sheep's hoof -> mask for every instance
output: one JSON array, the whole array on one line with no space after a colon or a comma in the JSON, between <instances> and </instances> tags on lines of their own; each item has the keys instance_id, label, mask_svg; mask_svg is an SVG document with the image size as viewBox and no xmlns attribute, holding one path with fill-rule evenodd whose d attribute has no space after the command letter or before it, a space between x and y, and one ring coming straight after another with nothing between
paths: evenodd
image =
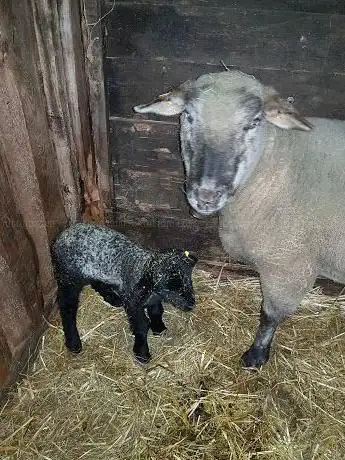
<instances>
[{"instance_id":1,"label":"sheep's hoof","mask_svg":"<svg viewBox=\"0 0 345 460\"><path fill-rule=\"evenodd\" d=\"M138 364L143 365L147 364L149 361L151 357L151 355L145 356L143 356L135 355L135 359Z\"/></svg>"},{"instance_id":2,"label":"sheep's hoof","mask_svg":"<svg viewBox=\"0 0 345 460\"><path fill-rule=\"evenodd\" d=\"M251 346L242 356L241 360L245 367L250 368L258 368L265 364L269 359L269 354L270 350L267 346L266 348L260 347Z\"/></svg>"},{"instance_id":3,"label":"sheep's hoof","mask_svg":"<svg viewBox=\"0 0 345 460\"><path fill-rule=\"evenodd\" d=\"M80 339L74 342L66 343L66 346L71 353L75 355L80 353L82 350L82 344L80 340Z\"/></svg>"},{"instance_id":4,"label":"sheep's hoof","mask_svg":"<svg viewBox=\"0 0 345 460\"><path fill-rule=\"evenodd\" d=\"M167 335L168 331L168 330L164 325L164 328L155 330L152 330L153 335L156 336L162 336L162 337Z\"/></svg>"}]
</instances>

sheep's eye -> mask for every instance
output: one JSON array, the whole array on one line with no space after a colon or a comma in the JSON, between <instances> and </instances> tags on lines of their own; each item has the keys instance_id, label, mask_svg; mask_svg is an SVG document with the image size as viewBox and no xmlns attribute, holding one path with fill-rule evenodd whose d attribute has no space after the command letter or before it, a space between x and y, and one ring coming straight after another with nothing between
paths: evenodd
<instances>
[{"instance_id":1,"label":"sheep's eye","mask_svg":"<svg viewBox=\"0 0 345 460\"><path fill-rule=\"evenodd\" d=\"M188 111L184 111L185 118L187 121L187 122L191 124L193 122L193 118L191 114Z\"/></svg>"},{"instance_id":2,"label":"sheep's eye","mask_svg":"<svg viewBox=\"0 0 345 460\"><path fill-rule=\"evenodd\" d=\"M249 130L253 129L261 123L262 119L262 117L260 116L256 116L251 123L245 126L244 126L243 130L245 131L249 131Z\"/></svg>"}]
</instances>

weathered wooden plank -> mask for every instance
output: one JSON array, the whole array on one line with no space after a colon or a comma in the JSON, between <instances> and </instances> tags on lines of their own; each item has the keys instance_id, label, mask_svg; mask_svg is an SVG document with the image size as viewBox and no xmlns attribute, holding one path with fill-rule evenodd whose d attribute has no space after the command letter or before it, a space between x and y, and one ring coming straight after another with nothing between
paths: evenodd
<instances>
[{"instance_id":1,"label":"weathered wooden plank","mask_svg":"<svg viewBox=\"0 0 345 460\"><path fill-rule=\"evenodd\" d=\"M10 368L11 364L12 358L11 352L6 339L3 326L0 323L0 388L4 385L9 373Z\"/></svg>"},{"instance_id":2,"label":"weathered wooden plank","mask_svg":"<svg viewBox=\"0 0 345 460\"><path fill-rule=\"evenodd\" d=\"M16 88L20 96L21 109L25 118L25 124L33 158L40 192L44 198L42 204L49 238L53 238L56 234L58 227L66 218L62 195L63 191L56 170L58 169L56 157L53 153L53 146L51 142L46 110L41 87L41 77L37 70L38 56L33 23L29 21L21 21L21 15L26 18L30 17L31 9L27 2L20 4L13 2L10 7L2 13L2 37L6 40L10 39L11 47L3 63L12 69L2 69L8 76L12 89ZM6 100L6 119L13 112L13 108L16 104L14 94ZM12 130L14 139L19 137ZM21 125L17 124L16 129L20 129ZM21 153L22 160L24 163L24 155ZM2 75L2 81L6 78ZM13 84L16 79L16 85Z\"/></svg>"},{"instance_id":3,"label":"weathered wooden plank","mask_svg":"<svg viewBox=\"0 0 345 460\"><path fill-rule=\"evenodd\" d=\"M138 226L139 233L148 231L149 235L162 229L174 235L176 244L184 242L193 248L199 248L203 241L218 240L217 231L218 217L198 220L190 216L190 209L186 201L183 189L184 181L184 171L179 151L178 132L178 124L139 120L111 119L110 124L111 131L109 148L112 158L115 193L114 203L115 207L113 222L117 227ZM151 241L151 244L164 244L158 240L156 243ZM172 245L170 236L166 242ZM219 247L219 243L211 243L215 247ZM193 238L190 234L196 236L193 244Z\"/></svg>"},{"instance_id":4,"label":"weathered wooden plank","mask_svg":"<svg viewBox=\"0 0 345 460\"><path fill-rule=\"evenodd\" d=\"M51 141L47 118L46 103L43 96L41 75L37 69L38 54L32 14L32 3L0 0L0 130L1 134L0 151L0 286L1 293L0 314L2 318L0 336L0 398L8 384L23 370L29 356L35 348L44 323L43 315L49 313L52 307L51 297L54 292L55 284L50 258L49 239L56 235L58 227L65 224L66 218L55 154Z\"/></svg>"},{"instance_id":5,"label":"weathered wooden plank","mask_svg":"<svg viewBox=\"0 0 345 460\"><path fill-rule=\"evenodd\" d=\"M104 83L104 71L103 66L105 49L104 42L104 21L99 20L102 16L102 0L85 0L84 5L85 23L83 29L83 33L85 53L85 70L89 91L89 97L90 115L92 126L92 130L91 134L94 148L94 154L97 165L98 181L103 205L108 208L111 204L111 174L109 161L108 142L107 107Z\"/></svg>"},{"instance_id":6,"label":"weathered wooden plank","mask_svg":"<svg viewBox=\"0 0 345 460\"><path fill-rule=\"evenodd\" d=\"M183 183L183 169L178 150L177 126L154 124L138 122L116 121L111 120L111 127L110 150L112 157L112 161L114 178L115 198L118 208L127 210L135 208L139 210L180 210L184 204L182 187Z\"/></svg>"},{"instance_id":7,"label":"weathered wooden plank","mask_svg":"<svg viewBox=\"0 0 345 460\"><path fill-rule=\"evenodd\" d=\"M111 226L120 231L139 244L151 248L179 248L189 250L194 252L201 258L226 261L228 257L223 250L220 243L216 227L198 223L194 224L189 222L182 221L178 227L175 221L167 218L161 217L154 220L151 217L151 225L147 225L144 219L144 225L141 224L141 220L137 221L130 219L122 220L114 219Z\"/></svg>"},{"instance_id":8,"label":"weathered wooden plank","mask_svg":"<svg viewBox=\"0 0 345 460\"><path fill-rule=\"evenodd\" d=\"M113 59L108 57L106 74L109 108L110 116L122 116L133 117L134 113L132 109L134 105L150 101L154 97L181 83L185 80L195 78L204 73L223 70L221 65L212 65L171 61L134 60L126 58ZM291 71L271 69L257 69L248 64L241 67L242 71L255 75L265 84L274 86L285 97L293 97L300 111L308 116L318 116L345 119L345 75L329 73ZM168 121L177 119L171 118L164 118ZM150 116L151 120L159 117Z\"/></svg>"},{"instance_id":9,"label":"weathered wooden plank","mask_svg":"<svg viewBox=\"0 0 345 460\"><path fill-rule=\"evenodd\" d=\"M217 64L221 58L228 64L243 66L250 62L253 67L319 71L344 71L345 57L343 51L345 44L345 22L342 16L323 14L301 13L289 11L266 10L238 8L165 5L159 6L148 4L116 4L114 11L108 16L108 56L123 56L154 59L171 58L203 63Z\"/></svg>"},{"instance_id":10,"label":"weathered wooden plank","mask_svg":"<svg viewBox=\"0 0 345 460\"><path fill-rule=\"evenodd\" d=\"M11 186L11 172L4 159L4 152L0 146L0 168L2 172L0 176L0 233L1 237L0 244L0 287L2 295L1 308L1 315L8 346L13 354L28 336L35 325L40 322L43 311L42 293L38 283L39 262L32 241L16 203L15 191Z\"/></svg>"},{"instance_id":11,"label":"weathered wooden plank","mask_svg":"<svg viewBox=\"0 0 345 460\"><path fill-rule=\"evenodd\" d=\"M260 2L252 0L232 0L231 2L228 0L212 0L212 6L220 8L225 7L236 7L246 9L278 10L283 11L295 11L313 13L340 14L345 14L345 5L343 0L260 0ZM117 0L116 3L130 5L134 4L147 5L171 5L171 0L138 0L134 1L122 0ZM210 5L210 0L174 0L174 6L188 6L201 7ZM105 10L110 10L114 4L114 0L105 0Z\"/></svg>"},{"instance_id":12,"label":"weathered wooden plank","mask_svg":"<svg viewBox=\"0 0 345 460\"><path fill-rule=\"evenodd\" d=\"M58 28L58 17L57 4L46 0L32 2L32 11L29 15L32 19L35 29L35 42L30 45L38 55L36 62L40 69L46 107L50 132L50 139L53 145L59 169L60 179L66 192L64 194L64 202L68 218L74 222L79 212L78 193L78 180L76 169L75 147L71 145L73 141L73 128L69 111L68 98L66 92L67 81L63 61L63 52L60 40L60 32ZM21 14L19 9L13 13L21 21ZM22 59L19 54L18 61L22 64ZM23 36L17 45L23 42Z\"/></svg>"},{"instance_id":13,"label":"weathered wooden plank","mask_svg":"<svg viewBox=\"0 0 345 460\"><path fill-rule=\"evenodd\" d=\"M0 67L0 99L8 102L8 104L0 104L0 129L2 136L0 147L1 162L3 174L7 174L8 182L3 184L2 192L6 198L11 193L14 201L13 212L13 225L17 225L25 228L27 233L30 237L30 243L35 251L39 248L37 252L37 265L25 281L23 288L23 296L28 295L29 286L24 285L33 283L32 276L36 277L35 270L40 273L41 290L47 295L55 284L51 263L49 244L47 237L46 223L41 192L35 170L35 165L29 135L27 129L28 124L25 119L19 93L15 81L14 75L7 66ZM18 259L24 256L23 263L27 255L27 262L32 261L32 255L22 253L19 246L15 245L12 249L13 265L18 264ZM6 207L0 217L11 219L11 212L5 212ZM39 309L43 305L37 304L34 308ZM23 221L17 223L18 218ZM4 235L0 236L4 239Z\"/></svg>"},{"instance_id":14,"label":"weathered wooden plank","mask_svg":"<svg viewBox=\"0 0 345 460\"><path fill-rule=\"evenodd\" d=\"M2 300L1 301L1 317L3 326L3 334L12 359L18 358L25 347L27 341L41 321L41 315L37 309L38 298L38 294L36 290L36 283L32 279L27 284L27 276L30 275L30 269L22 268L19 265L21 261L14 267L11 255L0 241L0 284ZM24 241L20 244L22 248L26 249L27 241L23 232ZM29 259L25 258L26 266Z\"/></svg>"},{"instance_id":15,"label":"weathered wooden plank","mask_svg":"<svg viewBox=\"0 0 345 460\"><path fill-rule=\"evenodd\" d=\"M0 396L5 386L21 373L36 347L39 337L46 325L43 317L50 314L56 295L56 285L51 264L50 245L52 239L67 223L66 214L71 220L75 219L81 201L79 191L79 172L75 168L77 155L88 155L91 150L88 139L91 131L87 89L83 78L84 62L80 58L84 53L81 36L79 3L68 0L57 2L50 0L18 2L0 0L0 136L0 288L2 295L0 314L2 321L0 335Z\"/></svg>"}]
</instances>

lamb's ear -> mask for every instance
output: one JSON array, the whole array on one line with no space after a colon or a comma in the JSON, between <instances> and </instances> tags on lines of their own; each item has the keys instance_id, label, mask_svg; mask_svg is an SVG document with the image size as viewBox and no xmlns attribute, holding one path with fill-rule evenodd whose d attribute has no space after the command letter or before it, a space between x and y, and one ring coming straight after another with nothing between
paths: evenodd
<instances>
[{"instance_id":1,"label":"lamb's ear","mask_svg":"<svg viewBox=\"0 0 345 460\"><path fill-rule=\"evenodd\" d=\"M264 108L265 118L271 123L283 129L294 129L306 131L310 131L313 127L311 123L300 115L298 111L288 101L283 99L273 87L264 87Z\"/></svg>"},{"instance_id":2,"label":"lamb's ear","mask_svg":"<svg viewBox=\"0 0 345 460\"><path fill-rule=\"evenodd\" d=\"M147 104L139 105L134 107L134 111L141 113L153 113L158 115L167 116L171 116L180 114L183 111L185 103L185 92L191 84L190 80L186 82L169 92L163 94L159 96L154 100Z\"/></svg>"},{"instance_id":3,"label":"lamb's ear","mask_svg":"<svg viewBox=\"0 0 345 460\"><path fill-rule=\"evenodd\" d=\"M188 262L189 261L191 266L194 267L197 263L198 260L196 256L190 254L188 258Z\"/></svg>"},{"instance_id":4,"label":"lamb's ear","mask_svg":"<svg viewBox=\"0 0 345 460\"><path fill-rule=\"evenodd\" d=\"M186 257L191 266L194 267L196 264L198 260L197 257L196 257L188 251L183 251L183 256Z\"/></svg>"}]
</instances>

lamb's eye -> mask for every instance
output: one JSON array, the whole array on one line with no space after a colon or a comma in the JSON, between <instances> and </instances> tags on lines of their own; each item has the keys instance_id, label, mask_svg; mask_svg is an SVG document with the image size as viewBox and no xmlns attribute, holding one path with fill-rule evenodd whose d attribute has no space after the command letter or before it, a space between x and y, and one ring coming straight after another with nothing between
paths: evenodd
<instances>
[{"instance_id":1,"label":"lamb's eye","mask_svg":"<svg viewBox=\"0 0 345 460\"><path fill-rule=\"evenodd\" d=\"M245 131L248 131L255 128L257 126L261 123L262 119L262 117L260 116L256 116L251 123L243 127L244 132Z\"/></svg>"},{"instance_id":2,"label":"lamb's eye","mask_svg":"<svg viewBox=\"0 0 345 460\"><path fill-rule=\"evenodd\" d=\"M193 118L191 114L188 111L184 111L185 118L187 121L187 122L191 124L193 122Z\"/></svg>"}]
</instances>

